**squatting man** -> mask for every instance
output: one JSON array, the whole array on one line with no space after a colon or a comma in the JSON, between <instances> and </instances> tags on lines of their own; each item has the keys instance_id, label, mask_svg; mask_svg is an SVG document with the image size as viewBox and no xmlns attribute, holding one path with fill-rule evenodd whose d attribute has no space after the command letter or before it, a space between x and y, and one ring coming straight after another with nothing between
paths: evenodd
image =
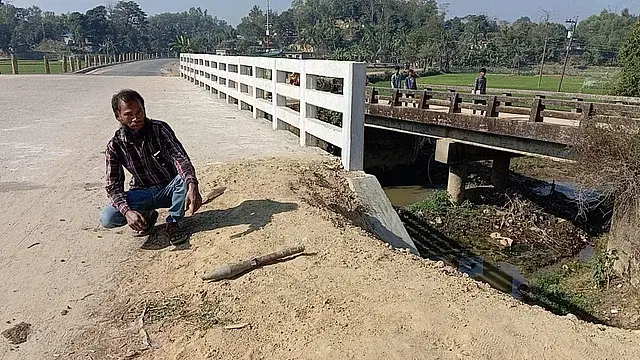
<instances>
[{"instance_id":1,"label":"squatting man","mask_svg":"<svg viewBox=\"0 0 640 360\"><path fill-rule=\"evenodd\" d=\"M140 94L133 90L122 90L112 97L112 107L115 117L121 125L109 142L105 153L106 161L106 190L110 203L103 210L99 220L104 228L114 228L128 225L136 232L136 236L146 236L153 230L159 216L156 210L162 208L168 208L168 215L166 219L166 232L172 245L180 245L188 240L188 234L179 226L188 209L192 215L198 211L202 203L194 167L188 155L172 129L167 123L147 118L144 100ZM129 191L124 190L125 175L124 168L132 175Z\"/></svg>"}]
</instances>

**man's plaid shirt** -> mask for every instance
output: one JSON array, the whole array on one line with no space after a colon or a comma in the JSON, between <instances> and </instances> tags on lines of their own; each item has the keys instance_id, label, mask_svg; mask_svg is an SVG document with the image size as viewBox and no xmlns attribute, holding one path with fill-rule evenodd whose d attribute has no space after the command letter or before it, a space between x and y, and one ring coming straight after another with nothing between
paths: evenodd
<instances>
[{"instance_id":1,"label":"man's plaid shirt","mask_svg":"<svg viewBox=\"0 0 640 360\"><path fill-rule=\"evenodd\" d=\"M133 176L129 189L137 189L166 184L172 180L179 174L184 178L186 184L197 183L194 168L186 152L169 125L162 121L146 119L146 123L142 131L136 132L124 126L118 129L106 147L106 170L107 180L106 191L113 205L124 215L130 209L124 187L125 175L123 167L127 169Z\"/></svg>"}]
</instances>

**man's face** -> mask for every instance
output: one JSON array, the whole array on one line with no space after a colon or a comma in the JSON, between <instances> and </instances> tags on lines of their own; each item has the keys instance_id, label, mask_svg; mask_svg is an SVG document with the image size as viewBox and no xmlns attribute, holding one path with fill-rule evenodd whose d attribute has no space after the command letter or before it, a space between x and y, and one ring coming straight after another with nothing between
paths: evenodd
<instances>
[{"instance_id":1,"label":"man's face","mask_svg":"<svg viewBox=\"0 0 640 360\"><path fill-rule=\"evenodd\" d=\"M480 77L483 78L485 77L486 73L484 72L480 72Z\"/></svg>"},{"instance_id":2,"label":"man's face","mask_svg":"<svg viewBox=\"0 0 640 360\"><path fill-rule=\"evenodd\" d=\"M139 131L144 127L146 115L145 110L142 106L138 100L127 103L121 101L119 105L119 111L117 119L120 123L135 131Z\"/></svg>"}]
</instances>

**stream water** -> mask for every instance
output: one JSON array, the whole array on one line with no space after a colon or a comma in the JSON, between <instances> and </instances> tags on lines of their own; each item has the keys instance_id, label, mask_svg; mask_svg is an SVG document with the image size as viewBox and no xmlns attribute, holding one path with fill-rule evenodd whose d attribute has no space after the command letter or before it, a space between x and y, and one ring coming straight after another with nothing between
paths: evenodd
<instances>
[{"instance_id":1,"label":"stream water","mask_svg":"<svg viewBox=\"0 0 640 360\"><path fill-rule=\"evenodd\" d=\"M399 214L409 233L414 239L422 255L433 260L441 260L473 278L486 283L503 292L510 294L516 299L523 300L532 296L527 293L529 282L517 267L507 262L501 262L491 263L467 250L462 248L455 240L450 240L412 214L402 208L426 199L435 192L439 190L438 188L416 185L412 186L393 186L383 188L394 207L400 208ZM542 196L547 196L553 191L564 193L569 199L575 200L584 195L593 196L595 194L578 191L577 185L570 183L555 183L533 189L537 193ZM588 244L576 257L585 262L594 256L595 248Z\"/></svg>"}]
</instances>

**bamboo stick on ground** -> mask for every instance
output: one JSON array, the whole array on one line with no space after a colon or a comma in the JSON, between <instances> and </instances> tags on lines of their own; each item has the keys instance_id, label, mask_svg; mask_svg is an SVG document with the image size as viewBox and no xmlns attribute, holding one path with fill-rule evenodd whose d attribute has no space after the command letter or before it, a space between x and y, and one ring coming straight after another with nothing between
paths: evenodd
<instances>
[{"instance_id":1,"label":"bamboo stick on ground","mask_svg":"<svg viewBox=\"0 0 640 360\"><path fill-rule=\"evenodd\" d=\"M279 251L262 256L232 264L228 264L220 267L213 272L202 277L203 280L208 281L217 281L225 279L229 279L248 271L258 267L273 263L281 259L305 252L305 247L302 245L297 245L292 247L286 248Z\"/></svg>"}]
</instances>

